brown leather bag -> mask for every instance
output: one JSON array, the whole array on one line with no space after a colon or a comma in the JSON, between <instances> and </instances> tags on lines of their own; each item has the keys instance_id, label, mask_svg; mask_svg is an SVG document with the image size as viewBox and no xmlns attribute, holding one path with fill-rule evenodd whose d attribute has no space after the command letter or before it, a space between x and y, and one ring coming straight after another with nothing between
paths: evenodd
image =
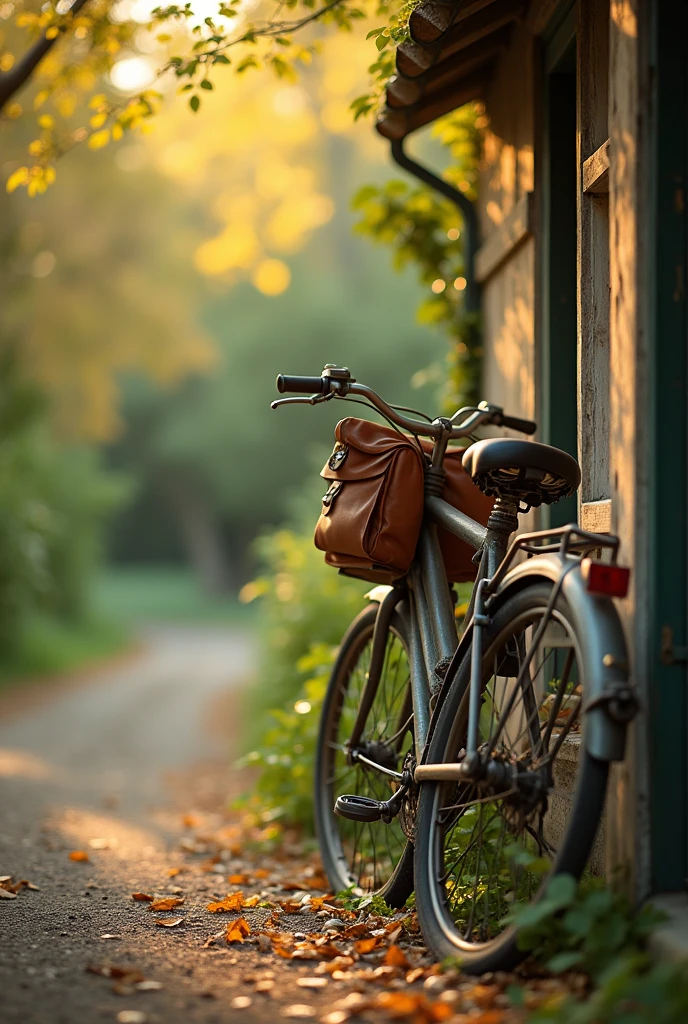
<instances>
[{"instance_id":1,"label":"brown leather bag","mask_svg":"<svg viewBox=\"0 0 688 1024\"><path fill-rule=\"evenodd\" d=\"M444 500L485 526L493 506L494 498L486 496L475 484L462 465L462 459L465 449L451 449L447 450L443 464L447 480L443 495ZM468 582L475 580L478 566L472 562L475 552L469 545L444 529L438 528L438 537L448 580L453 583ZM422 440L421 444L429 455L432 450L432 442Z\"/></svg>"},{"instance_id":2,"label":"brown leather bag","mask_svg":"<svg viewBox=\"0 0 688 1024\"><path fill-rule=\"evenodd\" d=\"M405 575L413 559L423 517L423 465L421 453L414 442L390 428L362 419L347 417L339 422L335 429L335 447L321 474L331 485L323 498L322 511L316 527L314 540L316 547L324 551L326 562L351 575L375 582L389 583Z\"/></svg>"},{"instance_id":3,"label":"brown leather bag","mask_svg":"<svg viewBox=\"0 0 688 1024\"><path fill-rule=\"evenodd\" d=\"M423 517L424 503L424 474L423 457L415 441L389 427L348 416L335 427L335 447L320 475L330 482L316 527L314 541L317 548L324 551L326 562L347 574L378 583L390 583L406 574L414 557ZM447 482L443 498L479 522L486 523L493 503L473 483L461 464L463 449L450 449L445 458ZM475 579L477 568L472 561L473 549L441 528L438 533L448 578L452 583ZM432 449L432 442L422 441L422 448L429 454Z\"/></svg>"}]
</instances>

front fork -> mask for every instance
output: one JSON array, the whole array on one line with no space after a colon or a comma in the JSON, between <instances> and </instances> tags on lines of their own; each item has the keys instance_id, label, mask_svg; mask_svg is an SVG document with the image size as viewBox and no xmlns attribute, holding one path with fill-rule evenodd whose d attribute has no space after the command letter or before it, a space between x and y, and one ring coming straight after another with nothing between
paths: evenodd
<instances>
[{"instance_id":1,"label":"front fork","mask_svg":"<svg viewBox=\"0 0 688 1024\"><path fill-rule=\"evenodd\" d=\"M397 605L406 594L402 587L393 587L384 597L379 606L374 628L370 664L349 742L349 751L353 751L358 747L377 692L385 659L390 624Z\"/></svg>"}]
</instances>

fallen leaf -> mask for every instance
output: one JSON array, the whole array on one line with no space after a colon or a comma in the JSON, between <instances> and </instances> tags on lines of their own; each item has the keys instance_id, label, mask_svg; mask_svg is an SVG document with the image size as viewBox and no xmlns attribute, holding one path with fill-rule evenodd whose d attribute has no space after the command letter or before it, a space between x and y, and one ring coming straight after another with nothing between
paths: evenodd
<instances>
[{"instance_id":1,"label":"fallen leaf","mask_svg":"<svg viewBox=\"0 0 688 1024\"><path fill-rule=\"evenodd\" d=\"M190 814L185 814L182 818L182 823L183 827L190 829L197 827L199 823L197 818Z\"/></svg>"},{"instance_id":2,"label":"fallen leaf","mask_svg":"<svg viewBox=\"0 0 688 1024\"><path fill-rule=\"evenodd\" d=\"M243 906L246 908L256 907L261 901L261 897L257 894L253 894L244 900Z\"/></svg>"},{"instance_id":3,"label":"fallen leaf","mask_svg":"<svg viewBox=\"0 0 688 1024\"><path fill-rule=\"evenodd\" d=\"M118 1013L116 1019L119 1024L145 1024L148 1020L148 1015L142 1011L134 1010L123 1010Z\"/></svg>"},{"instance_id":4,"label":"fallen leaf","mask_svg":"<svg viewBox=\"0 0 688 1024\"><path fill-rule=\"evenodd\" d=\"M150 903L154 901L154 896L141 892L135 892L131 894L133 900L141 902L146 902Z\"/></svg>"},{"instance_id":5,"label":"fallen leaf","mask_svg":"<svg viewBox=\"0 0 688 1024\"><path fill-rule=\"evenodd\" d=\"M336 1010L320 1018L321 1024L344 1024L349 1019L350 1015L348 1011L342 1010Z\"/></svg>"},{"instance_id":6,"label":"fallen leaf","mask_svg":"<svg viewBox=\"0 0 688 1024\"><path fill-rule=\"evenodd\" d=\"M229 894L223 899L219 901L209 903L206 908L210 913L230 912L234 912L243 908L245 904L244 899L243 892L239 891L235 893Z\"/></svg>"},{"instance_id":7,"label":"fallen leaf","mask_svg":"<svg viewBox=\"0 0 688 1024\"><path fill-rule=\"evenodd\" d=\"M11 875L4 875L0 876L0 885L11 880L13 876Z\"/></svg>"},{"instance_id":8,"label":"fallen leaf","mask_svg":"<svg viewBox=\"0 0 688 1024\"><path fill-rule=\"evenodd\" d=\"M258 993L266 993L271 991L275 986L275 981L271 979L264 979L256 982L255 987L255 991Z\"/></svg>"},{"instance_id":9,"label":"fallen leaf","mask_svg":"<svg viewBox=\"0 0 688 1024\"><path fill-rule=\"evenodd\" d=\"M101 940L118 940L122 938L121 934L105 933L100 936Z\"/></svg>"},{"instance_id":10,"label":"fallen leaf","mask_svg":"<svg viewBox=\"0 0 688 1024\"><path fill-rule=\"evenodd\" d=\"M69 853L69 859L76 862L85 862L89 861L89 856L87 852L78 850Z\"/></svg>"},{"instance_id":11,"label":"fallen leaf","mask_svg":"<svg viewBox=\"0 0 688 1024\"><path fill-rule=\"evenodd\" d=\"M10 892L3 888L0 888L0 898L5 899L17 899L17 894Z\"/></svg>"},{"instance_id":12,"label":"fallen leaf","mask_svg":"<svg viewBox=\"0 0 688 1024\"><path fill-rule=\"evenodd\" d=\"M236 1009L246 1009L250 1007L252 1003L252 999L247 996L238 996L233 998L230 1004L231 1008Z\"/></svg>"},{"instance_id":13,"label":"fallen leaf","mask_svg":"<svg viewBox=\"0 0 688 1024\"><path fill-rule=\"evenodd\" d=\"M169 928L175 927L181 924L185 919L182 917L169 919L170 918L160 919L156 919L156 925L159 926Z\"/></svg>"},{"instance_id":14,"label":"fallen leaf","mask_svg":"<svg viewBox=\"0 0 688 1024\"><path fill-rule=\"evenodd\" d=\"M254 870L253 874L256 879L264 879L269 877L269 871L262 868Z\"/></svg>"},{"instance_id":15,"label":"fallen leaf","mask_svg":"<svg viewBox=\"0 0 688 1024\"><path fill-rule=\"evenodd\" d=\"M160 991L163 987L161 982L153 980L143 980L135 984L136 989L143 992L154 991Z\"/></svg>"},{"instance_id":16,"label":"fallen leaf","mask_svg":"<svg viewBox=\"0 0 688 1024\"><path fill-rule=\"evenodd\" d=\"M181 897L171 896L150 902L148 909L151 911L168 911L176 908L185 902L185 898Z\"/></svg>"},{"instance_id":17,"label":"fallen leaf","mask_svg":"<svg viewBox=\"0 0 688 1024\"><path fill-rule=\"evenodd\" d=\"M225 939L227 943L243 942L245 937L251 934L251 930L249 925L245 918L241 917L228 925Z\"/></svg>"},{"instance_id":18,"label":"fallen leaf","mask_svg":"<svg viewBox=\"0 0 688 1024\"><path fill-rule=\"evenodd\" d=\"M500 993L499 987L495 985L491 985L477 984L465 993L466 998L474 1002L482 1009L489 1009L493 1007L496 998Z\"/></svg>"},{"instance_id":19,"label":"fallen leaf","mask_svg":"<svg viewBox=\"0 0 688 1024\"><path fill-rule=\"evenodd\" d=\"M250 876L243 874L230 874L228 877L228 883L235 885L246 885L250 884L251 880Z\"/></svg>"},{"instance_id":20,"label":"fallen leaf","mask_svg":"<svg viewBox=\"0 0 688 1024\"><path fill-rule=\"evenodd\" d=\"M297 979L297 986L310 989L318 989L326 987L328 983L326 979L322 977L301 977Z\"/></svg>"},{"instance_id":21,"label":"fallen leaf","mask_svg":"<svg viewBox=\"0 0 688 1024\"><path fill-rule=\"evenodd\" d=\"M167 873L168 877L173 878L183 872L184 868L182 867L169 868Z\"/></svg>"},{"instance_id":22,"label":"fallen leaf","mask_svg":"<svg viewBox=\"0 0 688 1024\"><path fill-rule=\"evenodd\" d=\"M324 875L316 875L311 878L304 881L303 888L308 888L323 891L328 891L329 887L329 882Z\"/></svg>"},{"instance_id":23,"label":"fallen leaf","mask_svg":"<svg viewBox=\"0 0 688 1024\"><path fill-rule=\"evenodd\" d=\"M384 966L398 967L408 969L411 965L403 951L398 945L392 944L388 949L383 959Z\"/></svg>"},{"instance_id":24,"label":"fallen leaf","mask_svg":"<svg viewBox=\"0 0 688 1024\"><path fill-rule=\"evenodd\" d=\"M316 1011L314 1007L306 1004L291 1004L293 1005L283 1007L280 1012L283 1017L292 1018L298 1018L302 1019L316 1017Z\"/></svg>"},{"instance_id":25,"label":"fallen leaf","mask_svg":"<svg viewBox=\"0 0 688 1024\"><path fill-rule=\"evenodd\" d=\"M377 936L371 938L358 940L354 944L355 951L360 954L366 954L371 952L380 946L382 942L381 937Z\"/></svg>"}]
</instances>

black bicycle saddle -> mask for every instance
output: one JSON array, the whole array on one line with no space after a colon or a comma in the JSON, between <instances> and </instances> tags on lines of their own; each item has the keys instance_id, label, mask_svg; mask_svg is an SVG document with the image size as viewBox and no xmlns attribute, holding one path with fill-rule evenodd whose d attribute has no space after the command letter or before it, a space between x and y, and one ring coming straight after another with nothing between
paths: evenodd
<instances>
[{"instance_id":1,"label":"black bicycle saddle","mask_svg":"<svg viewBox=\"0 0 688 1024\"><path fill-rule=\"evenodd\" d=\"M580 484L581 476L579 465L573 457L558 448L532 441L508 438L489 438L475 443L466 450L462 460L464 467L479 488L489 496L512 496L533 507L553 503L574 493Z\"/></svg>"}]
</instances>

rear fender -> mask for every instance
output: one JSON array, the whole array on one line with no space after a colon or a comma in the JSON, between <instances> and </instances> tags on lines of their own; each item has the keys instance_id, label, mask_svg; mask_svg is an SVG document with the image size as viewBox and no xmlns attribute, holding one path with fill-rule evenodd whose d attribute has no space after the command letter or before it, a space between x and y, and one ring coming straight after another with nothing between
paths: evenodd
<instances>
[{"instance_id":1,"label":"rear fender","mask_svg":"<svg viewBox=\"0 0 688 1024\"><path fill-rule=\"evenodd\" d=\"M627 725L638 709L634 692L629 683L628 655L619 616L611 599L593 595L586 588L578 560L555 553L534 556L510 570L487 605L488 613L493 612L515 592L539 580L555 583L562 578L562 593L568 603L577 635L585 638L585 648L580 652L587 684L584 707L586 748L593 757L608 762L624 760ZM453 678L463 658L469 655L472 631L470 626L461 641L448 670L433 713L431 729Z\"/></svg>"}]
</instances>

